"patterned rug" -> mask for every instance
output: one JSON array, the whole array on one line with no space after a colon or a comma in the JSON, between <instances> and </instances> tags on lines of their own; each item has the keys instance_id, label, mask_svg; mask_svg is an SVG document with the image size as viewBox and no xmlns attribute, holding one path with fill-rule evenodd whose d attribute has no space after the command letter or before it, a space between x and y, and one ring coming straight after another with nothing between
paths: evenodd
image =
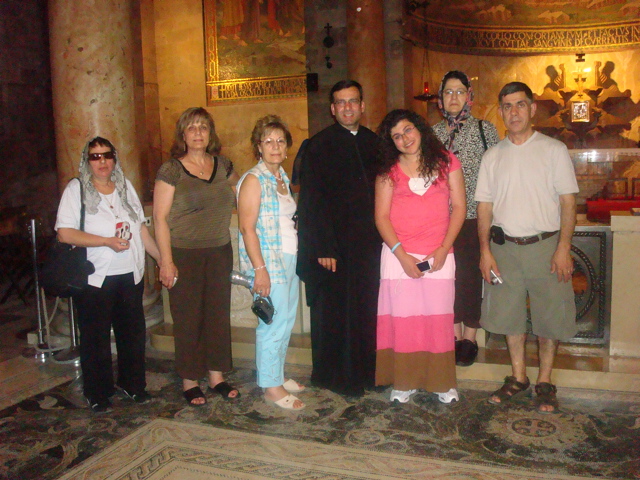
<instances>
[{"instance_id":1,"label":"patterned rug","mask_svg":"<svg viewBox=\"0 0 640 480\"><path fill-rule=\"evenodd\" d=\"M393 454L271 437L167 420L156 419L62 477L61 480L106 479L169 480L202 480L215 478L238 479L335 479L378 479L453 479L482 480L582 479L586 477L560 476L501 468L496 468Z\"/></svg>"},{"instance_id":2,"label":"patterned rug","mask_svg":"<svg viewBox=\"0 0 640 480\"><path fill-rule=\"evenodd\" d=\"M566 476L615 479L640 479L640 394L568 389L559 389L561 412L552 416L536 413L529 398L523 398L501 408L486 403L487 394L496 388L496 384L466 381L460 383L461 401L451 406L441 405L433 394L419 393L406 405L393 405L388 402L389 391L371 391L361 398L347 398L322 389L311 388L299 395L308 407L299 413L287 412L264 404L250 363L238 363L229 379L240 388L243 397L233 402L224 401L220 396L210 397L205 408L188 407L182 398L171 359L149 359L147 371L148 389L155 396L149 404L141 406L115 396L113 413L98 416L91 414L83 400L78 382L69 382L0 411L0 478L12 480L59 479L99 452L112 452L149 428L156 419L171 420L216 432L211 441L231 433L244 433L276 438L305 443L307 449L329 447L353 449L352 454L359 457L364 450L370 459L401 456L409 469L414 461L453 462L459 467L469 467L475 476L444 476L427 478L510 478L493 473L506 468L512 475L529 471L523 478L562 478ZM301 382L308 382L309 369L302 367L289 367L286 373ZM179 475L159 477L130 476L121 471L115 478L199 478ZM336 473L336 478L364 478L349 470ZM181 451L190 451L201 442L195 437ZM133 458L120 456L120 465ZM262 478L248 475L229 478ZM333 478L322 475L313 478Z\"/></svg>"}]
</instances>

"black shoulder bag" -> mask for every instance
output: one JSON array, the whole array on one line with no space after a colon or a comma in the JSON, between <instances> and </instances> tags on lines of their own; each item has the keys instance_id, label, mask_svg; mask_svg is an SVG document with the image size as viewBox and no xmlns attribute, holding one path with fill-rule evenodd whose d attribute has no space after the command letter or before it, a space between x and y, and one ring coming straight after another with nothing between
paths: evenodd
<instances>
[{"instance_id":1,"label":"black shoulder bag","mask_svg":"<svg viewBox=\"0 0 640 480\"><path fill-rule=\"evenodd\" d=\"M78 294L88 286L88 275L95 273L95 267L87 258L87 247L78 247L60 242L56 239L48 251L40 273L40 284L48 295L66 298ZM80 182L81 211L80 230L84 232L85 211L83 187Z\"/></svg>"},{"instance_id":2,"label":"black shoulder bag","mask_svg":"<svg viewBox=\"0 0 640 480\"><path fill-rule=\"evenodd\" d=\"M479 120L478 125L481 138L483 144L484 150L485 152L488 148L488 147L487 143L483 126L483 120Z\"/></svg>"}]
</instances>

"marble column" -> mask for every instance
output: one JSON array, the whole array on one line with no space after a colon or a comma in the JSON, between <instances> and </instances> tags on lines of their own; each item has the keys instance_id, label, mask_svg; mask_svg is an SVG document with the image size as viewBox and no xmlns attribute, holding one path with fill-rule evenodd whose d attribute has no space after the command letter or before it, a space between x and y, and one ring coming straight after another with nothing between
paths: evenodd
<instances>
[{"instance_id":1,"label":"marble column","mask_svg":"<svg viewBox=\"0 0 640 480\"><path fill-rule=\"evenodd\" d=\"M363 122L367 127L375 130L387 112L386 98L387 94L386 85L386 71L384 33L384 21L383 2L376 0L347 0L347 41L348 75L350 79L357 80L363 87L366 107Z\"/></svg>"},{"instance_id":2,"label":"marble column","mask_svg":"<svg viewBox=\"0 0 640 480\"><path fill-rule=\"evenodd\" d=\"M132 16L135 0L49 0L49 21L53 103L59 187L62 192L69 179L76 176L81 153L87 141L98 135L108 139L116 146L125 175L139 192L141 185L139 144L136 131L134 60L134 49L138 48L132 27Z\"/></svg>"}]
</instances>

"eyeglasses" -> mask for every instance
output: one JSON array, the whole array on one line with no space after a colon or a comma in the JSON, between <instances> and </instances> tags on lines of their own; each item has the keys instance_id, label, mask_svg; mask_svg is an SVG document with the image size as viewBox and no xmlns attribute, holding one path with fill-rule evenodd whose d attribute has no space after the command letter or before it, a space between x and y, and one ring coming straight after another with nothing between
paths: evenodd
<instances>
[{"instance_id":1,"label":"eyeglasses","mask_svg":"<svg viewBox=\"0 0 640 480\"><path fill-rule=\"evenodd\" d=\"M395 141L400 141L402 137L410 135L416 128L417 127L411 126L407 126L403 131L402 133L398 133L394 134L391 138Z\"/></svg>"},{"instance_id":2,"label":"eyeglasses","mask_svg":"<svg viewBox=\"0 0 640 480\"><path fill-rule=\"evenodd\" d=\"M113 151L107 151L109 152L99 153L89 153L88 157L90 161L96 161L101 159L102 158L106 159L104 160L110 159L114 159L114 155Z\"/></svg>"},{"instance_id":3,"label":"eyeglasses","mask_svg":"<svg viewBox=\"0 0 640 480\"><path fill-rule=\"evenodd\" d=\"M355 107L361 104L361 99L357 98L351 98L353 99L346 100L342 99L334 101L334 104L336 107L343 108L348 104L352 107Z\"/></svg>"},{"instance_id":4,"label":"eyeglasses","mask_svg":"<svg viewBox=\"0 0 640 480\"><path fill-rule=\"evenodd\" d=\"M467 94L468 92L467 90L463 90L461 89L457 90L447 89L443 92L445 96L451 96L455 94L457 96L462 96Z\"/></svg>"},{"instance_id":5,"label":"eyeglasses","mask_svg":"<svg viewBox=\"0 0 640 480\"><path fill-rule=\"evenodd\" d=\"M287 143L285 139L281 138L276 140L272 139L267 139L262 141L261 143L265 146L269 148L281 147L283 148L285 147Z\"/></svg>"}]
</instances>

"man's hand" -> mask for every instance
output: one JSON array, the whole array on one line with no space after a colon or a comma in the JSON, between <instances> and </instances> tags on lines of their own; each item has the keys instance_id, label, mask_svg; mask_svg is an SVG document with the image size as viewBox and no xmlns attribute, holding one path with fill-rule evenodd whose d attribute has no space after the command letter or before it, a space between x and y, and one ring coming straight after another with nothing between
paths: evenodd
<instances>
[{"instance_id":1,"label":"man's hand","mask_svg":"<svg viewBox=\"0 0 640 480\"><path fill-rule=\"evenodd\" d=\"M568 250L557 248L551 260L551 272L557 274L558 282L567 282L571 281L574 268L573 264L573 260Z\"/></svg>"},{"instance_id":2,"label":"man's hand","mask_svg":"<svg viewBox=\"0 0 640 480\"><path fill-rule=\"evenodd\" d=\"M318 258L318 263L326 269L331 271L334 272L336 271L336 263L337 263L335 258Z\"/></svg>"},{"instance_id":3,"label":"man's hand","mask_svg":"<svg viewBox=\"0 0 640 480\"><path fill-rule=\"evenodd\" d=\"M479 267L481 271L483 279L489 283L491 283L491 269L497 274L495 275L501 276L495 259L490 250L489 251L483 252L481 254Z\"/></svg>"}]
</instances>

